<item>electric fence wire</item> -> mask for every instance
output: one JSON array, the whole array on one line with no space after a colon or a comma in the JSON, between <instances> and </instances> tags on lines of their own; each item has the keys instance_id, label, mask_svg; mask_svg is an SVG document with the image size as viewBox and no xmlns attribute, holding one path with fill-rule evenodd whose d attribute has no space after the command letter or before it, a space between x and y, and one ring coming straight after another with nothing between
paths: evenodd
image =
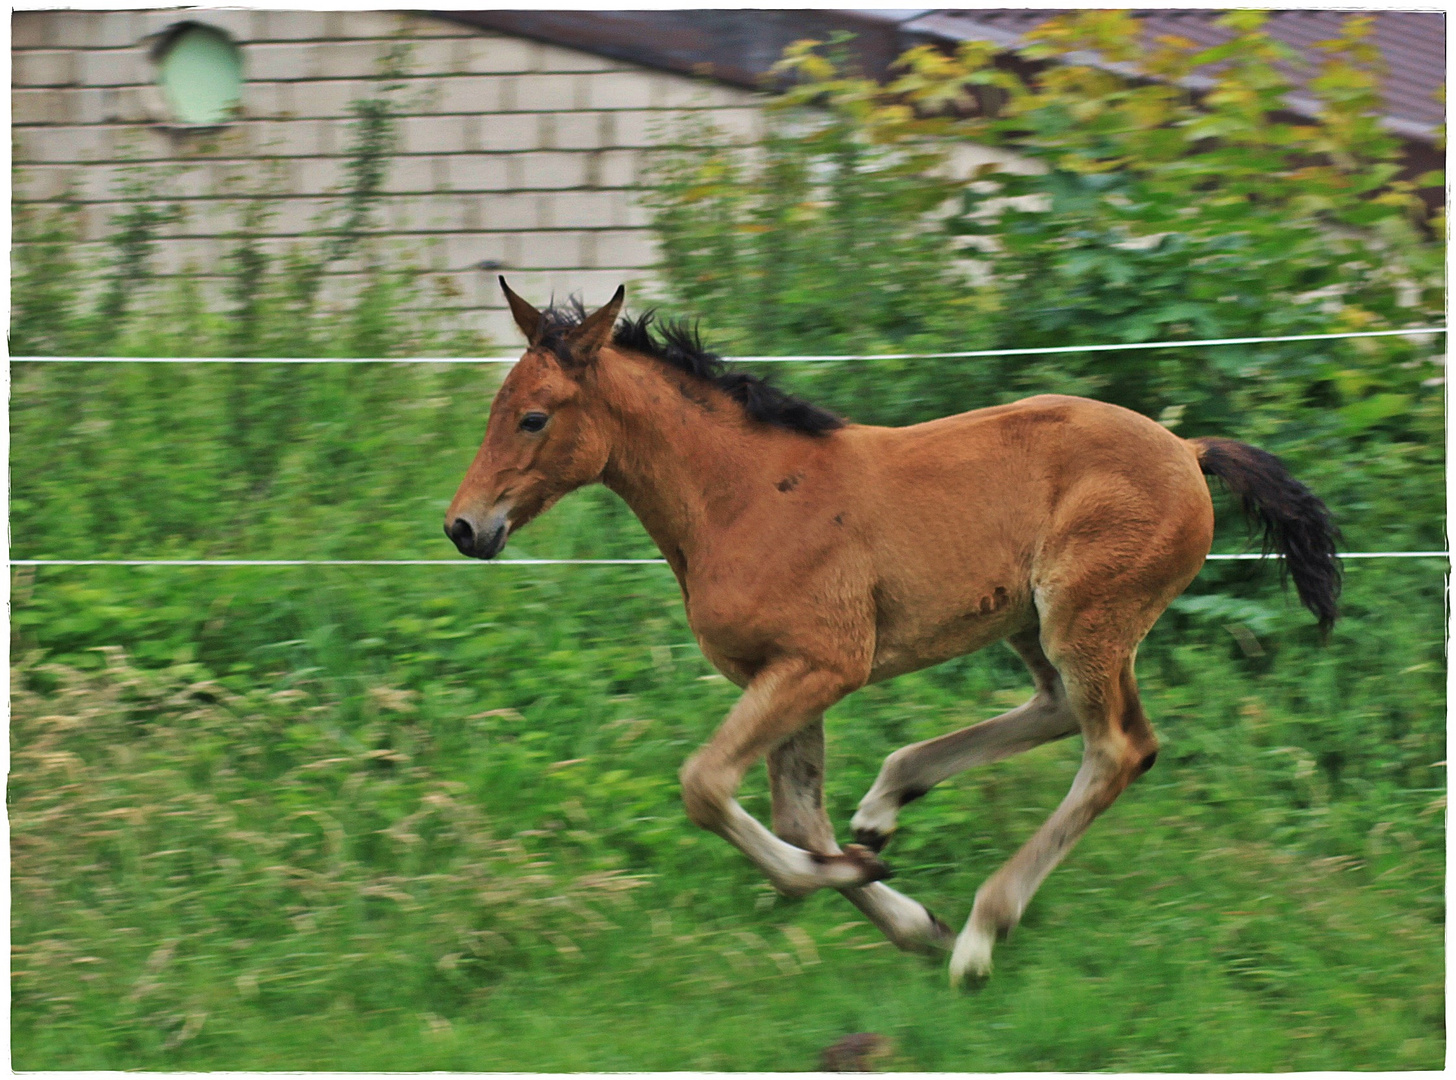
<instances>
[{"instance_id":1,"label":"electric fence wire","mask_svg":"<svg viewBox=\"0 0 1456 1080\"><path fill-rule=\"evenodd\" d=\"M552 558L520 558L487 560L465 559L107 559L10 559L6 562L12 567L75 566L195 567L396 566L606 566L667 565L666 560L655 558L556 559ZM1421 558L1450 559L1449 551L1409 551L1405 552L1364 552L1338 553L1338 559ZM1254 553L1208 554L1207 561L1277 560L1283 556Z\"/></svg>"},{"instance_id":2,"label":"electric fence wire","mask_svg":"<svg viewBox=\"0 0 1456 1080\"><path fill-rule=\"evenodd\" d=\"M1151 342L935 352L924 353L725 357L730 363L774 363L979 358L983 357L1223 346L1380 337L1445 334L1446 327L1419 327L1389 330ZM11 567L70 566L196 567L293 566L364 566L481 565L481 560L432 559L354 560L334 559L114 559L108 560L6 559ZM514 364L518 357L462 358L240 358L208 357L182 358L130 357L11 357L10 363L136 363L349 364L372 363L411 364ZM667 565L664 559L522 559L493 560L484 565L507 566L536 566L559 565L586 566ZM1339 554L1340 559L1406 558L1451 558L1448 551L1412 551L1408 552L1352 552ZM1234 561L1279 558L1255 553L1208 554L1208 561Z\"/></svg>"},{"instance_id":3,"label":"electric fence wire","mask_svg":"<svg viewBox=\"0 0 1456 1080\"><path fill-rule=\"evenodd\" d=\"M728 363L816 363L924 359L948 359L1223 346L1398 336L1445 334L1446 327L1417 327L1400 329L1259 337L1237 337L1212 339L974 350L963 351L878 354L761 356L722 357ZM218 364L436 364L474 365L515 364L519 356L475 358L256 358L210 357L174 358L146 357L11 357L11 363L109 363Z\"/></svg>"}]
</instances>

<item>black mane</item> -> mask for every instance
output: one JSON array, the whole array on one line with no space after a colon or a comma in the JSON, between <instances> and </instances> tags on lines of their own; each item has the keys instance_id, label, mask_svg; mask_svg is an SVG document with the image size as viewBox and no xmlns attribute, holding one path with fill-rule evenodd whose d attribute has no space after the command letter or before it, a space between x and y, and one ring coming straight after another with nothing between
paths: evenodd
<instances>
[{"instance_id":1,"label":"black mane","mask_svg":"<svg viewBox=\"0 0 1456 1080\"><path fill-rule=\"evenodd\" d=\"M740 404L751 419L808 435L820 435L844 426L844 421L830 412L783 391L757 375L729 369L720 356L705 350L696 327L682 321L657 323L655 312L650 310L635 318L622 318L614 329L613 344L620 348L653 357L686 374L712 383ZM579 298L574 298L565 305L548 307L541 313L543 331L539 344L567 363L573 363L566 332L579 325L587 315Z\"/></svg>"}]
</instances>

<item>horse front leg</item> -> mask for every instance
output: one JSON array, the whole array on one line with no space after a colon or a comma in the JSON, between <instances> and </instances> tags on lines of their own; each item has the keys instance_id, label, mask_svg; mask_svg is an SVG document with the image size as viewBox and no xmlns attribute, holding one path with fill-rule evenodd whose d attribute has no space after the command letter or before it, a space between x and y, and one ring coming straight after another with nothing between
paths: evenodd
<instances>
[{"instance_id":1,"label":"horse front leg","mask_svg":"<svg viewBox=\"0 0 1456 1080\"><path fill-rule=\"evenodd\" d=\"M687 815L696 824L723 837L746 854L782 894L799 897L822 887L862 886L889 876L889 869L869 850L854 844L840 851L829 836L795 836L826 850L807 850L776 836L744 810L735 797L745 771L760 757L810 723L820 723L823 711L859 685L840 673L802 661L785 661L759 672L710 741L683 766L680 776Z\"/></svg>"},{"instance_id":2,"label":"horse front leg","mask_svg":"<svg viewBox=\"0 0 1456 1080\"><path fill-rule=\"evenodd\" d=\"M810 721L768 752L767 762L772 798L772 820L774 832L783 840L823 856L841 854L828 816L823 805L823 789L825 746L823 717ZM955 932L921 904L877 881L863 886L842 887L840 891L899 949L915 952L950 951L955 941Z\"/></svg>"}]
</instances>

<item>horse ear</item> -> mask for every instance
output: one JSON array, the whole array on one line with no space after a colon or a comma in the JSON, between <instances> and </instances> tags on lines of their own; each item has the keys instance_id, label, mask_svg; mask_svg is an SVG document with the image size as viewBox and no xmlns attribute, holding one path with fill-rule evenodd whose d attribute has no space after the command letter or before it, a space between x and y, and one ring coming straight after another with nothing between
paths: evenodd
<instances>
[{"instance_id":1,"label":"horse ear","mask_svg":"<svg viewBox=\"0 0 1456 1080\"><path fill-rule=\"evenodd\" d=\"M516 323L527 339L528 345L534 346L538 343L541 329L541 313L511 290L502 274L499 281Z\"/></svg>"},{"instance_id":2,"label":"horse ear","mask_svg":"<svg viewBox=\"0 0 1456 1080\"><path fill-rule=\"evenodd\" d=\"M581 360L588 360L609 341L624 299L625 287L620 284L613 297L601 308L583 320L567 337L573 354Z\"/></svg>"}]
</instances>

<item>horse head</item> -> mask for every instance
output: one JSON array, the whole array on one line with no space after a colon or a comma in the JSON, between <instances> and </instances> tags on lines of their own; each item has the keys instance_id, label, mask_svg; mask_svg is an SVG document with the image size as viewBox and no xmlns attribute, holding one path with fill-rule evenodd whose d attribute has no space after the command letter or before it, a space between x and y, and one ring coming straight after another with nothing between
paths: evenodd
<instances>
[{"instance_id":1,"label":"horse head","mask_svg":"<svg viewBox=\"0 0 1456 1080\"><path fill-rule=\"evenodd\" d=\"M552 311L540 312L516 294L500 279L513 316L528 342L527 350L505 378L492 403L485 438L445 514L444 531L464 555L484 559L498 556L509 536L566 494L601 477L611 447L587 392L593 360L610 339L625 294L622 286L600 310L579 319L557 320Z\"/></svg>"}]
</instances>

